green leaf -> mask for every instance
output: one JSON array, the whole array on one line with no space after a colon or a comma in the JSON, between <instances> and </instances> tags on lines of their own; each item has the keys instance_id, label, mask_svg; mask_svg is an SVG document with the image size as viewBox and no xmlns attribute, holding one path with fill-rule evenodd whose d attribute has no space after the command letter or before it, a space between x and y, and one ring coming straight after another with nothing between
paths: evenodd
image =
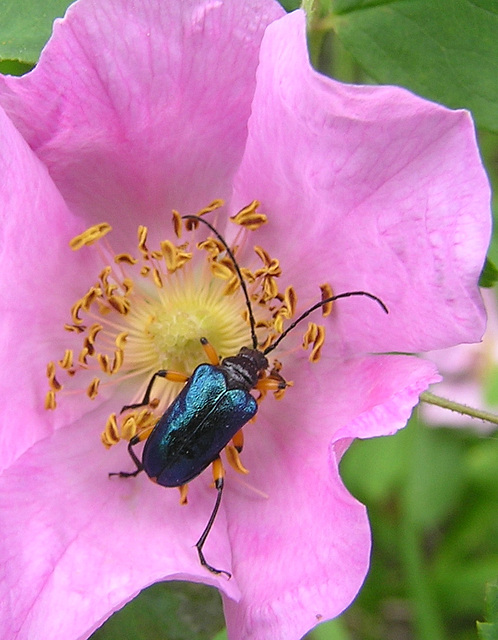
<instances>
[{"instance_id":1,"label":"green leaf","mask_svg":"<svg viewBox=\"0 0 498 640\"><path fill-rule=\"evenodd\" d=\"M301 4L301 0L279 0L279 2L287 12L293 11L298 8L299 8Z\"/></svg>"},{"instance_id":2,"label":"green leaf","mask_svg":"<svg viewBox=\"0 0 498 640\"><path fill-rule=\"evenodd\" d=\"M479 281L479 286L486 288L492 287L497 283L498 279L498 270L488 257L486 259L485 264L481 273Z\"/></svg>"},{"instance_id":3,"label":"green leaf","mask_svg":"<svg viewBox=\"0 0 498 640\"><path fill-rule=\"evenodd\" d=\"M24 63L17 60L0 60L0 73L6 75L13 75L20 76L26 73L32 69L34 65Z\"/></svg>"},{"instance_id":4,"label":"green leaf","mask_svg":"<svg viewBox=\"0 0 498 640\"><path fill-rule=\"evenodd\" d=\"M153 638L172 640L210 640L224 624L219 594L216 590L203 585L178 582L166 582L156 584L143 591L131 602L115 614L99 629L91 636L91 640L149 640ZM137 563L141 558L137 557Z\"/></svg>"},{"instance_id":5,"label":"green leaf","mask_svg":"<svg viewBox=\"0 0 498 640\"><path fill-rule=\"evenodd\" d=\"M478 636L481 640L498 640L498 583L493 584L488 584L486 591L486 614L487 622L477 622Z\"/></svg>"},{"instance_id":6,"label":"green leaf","mask_svg":"<svg viewBox=\"0 0 498 640\"><path fill-rule=\"evenodd\" d=\"M0 60L15 60L31 66L37 62L41 50L50 36L54 19L63 16L67 7L72 3L68 0L0 0Z\"/></svg>"},{"instance_id":7,"label":"green leaf","mask_svg":"<svg viewBox=\"0 0 498 640\"><path fill-rule=\"evenodd\" d=\"M341 476L349 490L362 502L379 501L386 498L389 493L399 486L406 470L405 459L410 453L407 447L407 431L402 431L389 438L382 437L363 440L355 440L340 462Z\"/></svg>"},{"instance_id":8,"label":"green leaf","mask_svg":"<svg viewBox=\"0 0 498 640\"><path fill-rule=\"evenodd\" d=\"M428 98L455 108L470 108L479 126L498 131L498 76L496 62L498 58L498 3L494 0L416 0L404 1L382 0L332 0L332 13L328 19L344 45L373 78L383 83L402 85Z\"/></svg>"}]
</instances>

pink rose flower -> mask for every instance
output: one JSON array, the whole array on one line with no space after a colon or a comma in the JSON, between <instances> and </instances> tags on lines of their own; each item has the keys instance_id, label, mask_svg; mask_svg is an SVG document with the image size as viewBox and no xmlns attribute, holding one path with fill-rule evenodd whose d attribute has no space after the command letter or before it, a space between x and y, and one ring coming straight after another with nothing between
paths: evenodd
<instances>
[{"instance_id":1,"label":"pink rose flower","mask_svg":"<svg viewBox=\"0 0 498 640\"><path fill-rule=\"evenodd\" d=\"M56 25L37 67L23 78L0 77L1 236L2 474L0 481L1 572L0 615L3 639L84 638L147 585L164 579L182 579L214 585L222 592L230 640L296 640L318 622L339 615L357 594L369 566L370 532L365 508L346 491L338 472L339 460L353 439L387 435L404 426L421 391L439 379L432 364L420 358L389 353L417 352L480 340L486 318L477 285L490 234L489 188L478 154L470 114L431 104L395 87L350 87L318 75L310 66L306 50L305 17L301 10L287 16L273 0L78 1ZM143 473L134 479L108 478L108 472L132 469L124 442L105 450L99 438L109 416L140 397L153 372L150 359L139 365L137 345L147 332L133 334L128 314L118 316L128 328L122 349L124 360L113 377L100 369L101 384L93 401L84 392L96 366L93 356L70 377L55 364L62 385L54 412L45 410L46 366L80 343L80 334L63 331L73 305L98 278L112 250L140 257L135 238L138 225L147 225L151 251L164 239L195 255L176 275L163 268L167 288L185 273L180 293L196 301L194 277L205 261L192 240L209 236L202 228L178 241L171 226L171 210L191 215L217 198L227 203L209 218L229 241L237 244L240 266L262 271L256 282L272 291L279 268L278 290L297 292L297 315L319 299L319 285L329 282L335 293L360 289L379 296L389 309L387 316L374 301L361 296L337 301L329 317L309 316L327 327L321 360L311 363L298 343L307 327L296 329L273 354L283 362L282 374L294 383L279 403L272 396L262 401L256 423L247 425L241 459L251 474L243 480L229 466L221 509L204 549L209 562L232 573L231 581L200 566L194 545L207 521L215 498L209 470L190 483L188 506L178 505L178 491L153 485ZM269 222L252 232L237 228L226 219L257 198ZM67 242L88 227L106 221L114 231L97 244L72 253ZM149 278L132 282L143 302L133 312L155 307L160 295ZM223 298L239 321L245 306L240 290ZM181 367L191 351L173 341L171 355ZM281 262L268 264L252 250L256 244ZM220 279L203 272L203 286L219 288ZM257 318L270 315L271 299L256 307ZM96 306L83 313L108 326ZM235 319L216 339L233 338ZM162 337L176 338L170 325ZM172 308L189 317L191 308Z\"/></svg>"}]
</instances>

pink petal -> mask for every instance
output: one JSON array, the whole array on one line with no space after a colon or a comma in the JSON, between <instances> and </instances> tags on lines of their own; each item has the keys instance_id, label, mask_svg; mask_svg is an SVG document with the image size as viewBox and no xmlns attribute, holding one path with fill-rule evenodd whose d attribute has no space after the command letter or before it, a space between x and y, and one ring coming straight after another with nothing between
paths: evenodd
<instances>
[{"instance_id":1,"label":"pink petal","mask_svg":"<svg viewBox=\"0 0 498 640\"><path fill-rule=\"evenodd\" d=\"M255 426L248 426L244 460L252 471L249 482L268 495L267 499L244 485L229 471L222 509L205 549L211 563L235 572L231 581L212 576L199 565L194 545L206 523L215 498L206 473L192 484L187 507L178 506L178 492L153 485L144 477L127 480L106 477L108 471L132 468L124 449L106 452L97 441L104 410L95 413L90 429L88 417L30 448L0 479L0 511L2 580L0 588L0 618L4 621L6 636L21 640L36 637L85 637L115 610L152 582L168 578L188 579L218 585L230 600L224 599L233 638L298 638L317 621L316 614L331 618L346 606L360 587L368 566L370 533L364 508L347 493L338 476L337 457L345 446L337 439L391 432L403 425L421 389L434 379L433 366L415 358L387 356L322 367L320 379L313 368L297 363L292 373L296 384L282 404L268 399ZM306 412L302 412L302 394L311 398ZM239 586L244 595L240 607L234 603L240 598Z\"/></svg>"},{"instance_id":2,"label":"pink petal","mask_svg":"<svg viewBox=\"0 0 498 640\"><path fill-rule=\"evenodd\" d=\"M87 638L105 619L147 585L165 578L185 579L210 584L221 582L231 598L239 597L237 582L217 579L200 566L194 544L205 526L215 499L215 492L209 488L209 475L192 485L187 506L180 507L178 490L167 490L152 483L145 476L128 480L107 477L107 472L133 468L124 448L108 452L100 445L98 437L102 416L97 414L90 430L88 416L34 446L0 478L0 528L2 532L0 600L0 616L3 626L3 637L19 640L38 638ZM230 568L230 548L225 534L226 522L223 512L216 523L217 548L209 555L211 561Z\"/></svg>"},{"instance_id":3,"label":"pink petal","mask_svg":"<svg viewBox=\"0 0 498 640\"><path fill-rule=\"evenodd\" d=\"M247 481L268 498L233 481L225 501L234 572L243 595L239 603L223 597L230 640L297 640L320 621L335 617L348 606L360 588L368 569L370 550L370 532L365 508L351 496L342 483L338 471L338 462L353 437L371 437L391 433L404 426L421 391L438 378L431 363L418 359L398 356L374 356L342 363L328 361L314 367L303 362L291 372L294 385L280 404L268 398L261 408L261 416L255 424L245 427L247 445L243 452L243 461L252 472Z\"/></svg>"},{"instance_id":4,"label":"pink petal","mask_svg":"<svg viewBox=\"0 0 498 640\"><path fill-rule=\"evenodd\" d=\"M138 217L143 225L165 216L169 222L172 207L191 214L213 200L230 194L232 176L241 158L246 137L261 36L268 23L285 13L273 0L248 0L228 3L214 0L184 0L180 2L158 2L154 0L81 0L69 8L65 19L56 21L52 37L33 72L22 78L0 78L0 102L35 152L42 159L68 203L92 224L103 220L119 224L123 235L135 232Z\"/></svg>"},{"instance_id":5,"label":"pink petal","mask_svg":"<svg viewBox=\"0 0 498 640\"><path fill-rule=\"evenodd\" d=\"M44 167L0 108L0 172L4 187L0 190L1 242L0 266L2 275L0 282L0 348L3 364L0 370L0 395L3 399L0 450L1 461L0 468L7 466L35 442L51 433L54 428L67 424L74 414L70 411L50 413L45 410L43 404L48 385L45 373L47 362L58 355L51 340L55 327L62 329L71 305L83 292L74 275L83 272L88 264L88 258L81 254L73 254L68 247L69 239L81 230L79 222L74 220Z\"/></svg>"},{"instance_id":6,"label":"pink petal","mask_svg":"<svg viewBox=\"0 0 498 640\"><path fill-rule=\"evenodd\" d=\"M490 199L488 182L481 164L469 113L449 110L394 87L361 87L337 83L312 71L307 57L304 14L298 11L270 25L263 40L257 85L244 157L235 181L234 207L256 198L261 201L261 209L270 215L270 223L261 230L261 243L280 258L290 284L331 282L335 293L359 289L379 295L389 308L389 317L378 313L370 301L357 298L337 304L336 341L351 353L366 351L420 351L479 340L484 330L485 313L476 285L490 237ZM311 303L312 297L302 301L304 307Z\"/></svg>"}]
</instances>

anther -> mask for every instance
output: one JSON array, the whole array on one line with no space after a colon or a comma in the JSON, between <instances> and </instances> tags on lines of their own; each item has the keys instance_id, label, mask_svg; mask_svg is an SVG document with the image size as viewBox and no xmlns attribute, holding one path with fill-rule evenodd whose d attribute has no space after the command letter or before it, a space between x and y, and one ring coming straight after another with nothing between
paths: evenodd
<instances>
[{"instance_id":1,"label":"anther","mask_svg":"<svg viewBox=\"0 0 498 640\"><path fill-rule=\"evenodd\" d=\"M163 288L163 283L162 278L158 269L154 267L152 271L152 274L153 280L157 288Z\"/></svg>"},{"instance_id":2,"label":"anther","mask_svg":"<svg viewBox=\"0 0 498 640\"><path fill-rule=\"evenodd\" d=\"M85 331L87 327L83 325L65 324L64 327L65 330L70 332L81 333Z\"/></svg>"},{"instance_id":3,"label":"anther","mask_svg":"<svg viewBox=\"0 0 498 640\"><path fill-rule=\"evenodd\" d=\"M294 316L297 303L297 296L293 287L292 286L288 286L285 291L284 298L284 304L286 312L285 316L288 320Z\"/></svg>"},{"instance_id":4,"label":"anther","mask_svg":"<svg viewBox=\"0 0 498 640\"><path fill-rule=\"evenodd\" d=\"M113 362L109 373L112 375L119 371L123 363L124 359L124 353L123 349L119 349L115 351L114 356Z\"/></svg>"},{"instance_id":5,"label":"anther","mask_svg":"<svg viewBox=\"0 0 498 640\"><path fill-rule=\"evenodd\" d=\"M100 383L100 379L98 378L94 378L90 384L87 389L87 393L88 397L92 400L98 395L98 388Z\"/></svg>"},{"instance_id":6,"label":"anther","mask_svg":"<svg viewBox=\"0 0 498 640\"><path fill-rule=\"evenodd\" d=\"M122 253L114 256L114 263L119 264L123 263L131 266L137 264L138 260L134 258L128 253Z\"/></svg>"},{"instance_id":7,"label":"anther","mask_svg":"<svg viewBox=\"0 0 498 640\"><path fill-rule=\"evenodd\" d=\"M63 357L60 361L59 359L59 364L62 369L70 369L73 365L73 351L70 349L66 349Z\"/></svg>"},{"instance_id":8,"label":"anther","mask_svg":"<svg viewBox=\"0 0 498 640\"><path fill-rule=\"evenodd\" d=\"M147 227L140 225L137 232L138 238L138 247L144 259L148 259L149 255L146 243L148 231Z\"/></svg>"},{"instance_id":9,"label":"anther","mask_svg":"<svg viewBox=\"0 0 498 640\"><path fill-rule=\"evenodd\" d=\"M225 280L230 280L233 275L233 270L225 264L217 261L211 261L210 264L212 274L216 277Z\"/></svg>"},{"instance_id":10,"label":"anther","mask_svg":"<svg viewBox=\"0 0 498 640\"><path fill-rule=\"evenodd\" d=\"M332 288L329 283L325 283L321 285L320 284L321 296L322 301L333 296ZM327 317L331 313L333 304L332 302L328 302L322 306L322 313L323 317Z\"/></svg>"},{"instance_id":11,"label":"anther","mask_svg":"<svg viewBox=\"0 0 498 640\"><path fill-rule=\"evenodd\" d=\"M112 307L122 315L127 315L130 309L130 304L128 300L122 296L113 295L108 298L109 305Z\"/></svg>"},{"instance_id":12,"label":"anther","mask_svg":"<svg viewBox=\"0 0 498 640\"><path fill-rule=\"evenodd\" d=\"M117 444L120 440L119 430L118 428L116 414L112 413L108 418L105 427L104 431L101 435L101 440L105 447L109 448L113 445Z\"/></svg>"},{"instance_id":13,"label":"anther","mask_svg":"<svg viewBox=\"0 0 498 640\"><path fill-rule=\"evenodd\" d=\"M89 343L93 344L97 335L103 328L104 327L100 324L96 323L89 328L88 339Z\"/></svg>"},{"instance_id":14,"label":"anther","mask_svg":"<svg viewBox=\"0 0 498 640\"><path fill-rule=\"evenodd\" d=\"M45 399L44 406L46 410L55 410L57 405L56 404L56 398L55 393L53 390L49 390L46 394Z\"/></svg>"},{"instance_id":15,"label":"anther","mask_svg":"<svg viewBox=\"0 0 498 640\"><path fill-rule=\"evenodd\" d=\"M198 211L196 215L201 216L202 216L215 210L220 208L225 204L223 199L215 199L206 207Z\"/></svg>"},{"instance_id":16,"label":"anther","mask_svg":"<svg viewBox=\"0 0 498 640\"><path fill-rule=\"evenodd\" d=\"M308 329L303 337L303 348L307 349L310 344L314 344L312 350L309 356L309 361L313 363L317 362L320 359L321 351L325 338L325 328L322 326L312 322L308 322Z\"/></svg>"},{"instance_id":17,"label":"anther","mask_svg":"<svg viewBox=\"0 0 498 640\"><path fill-rule=\"evenodd\" d=\"M56 366L54 362L50 361L47 365L47 377L49 381L50 388L55 392L62 390L62 385L58 381L55 374L56 370Z\"/></svg>"},{"instance_id":18,"label":"anther","mask_svg":"<svg viewBox=\"0 0 498 640\"><path fill-rule=\"evenodd\" d=\"M104 373L109 374L111 373L111 369L109 355L100 353L97 355L97 359L101 369Z\"/></svg>"},{"instance_id":19,"label":"anther","mask_svg":"<svg viewBox=\"0 0 498 640\"><path fill-rule=\"evenodd\" d=\"M240 210L238 213L230 218L234 223L247 228L252 231L267 223L267 216L264 214L256 212L260 204L256 199L249 205Z\"/></svg>"},{"instance_id":20,"label":"anther","mask_svg":"<svg viewBox=\"0 0 498 640\"><path fill-rule=\"evenodd\" d=\"M181 238L183 226L181 217L180 213L176 210L172 210L172 218L173 226L175 234L178 238Z\"/></svg>"},{"instance_id":21,"label":"anther","mask_svg":"<svg viewBox=\"0 0 498 640\"><path fill-rule=\"evenodd\" d=\"M100 223L89 228L82 233L72 239L69 243L70 248L75 251L78 250L84 246L89 246L99 240L111 231L112 227L106 223Z\"/></svg>"},{"instance_id":22,"label":"anther","mask_svg":"<svg viewBox=\"0 0 498 640\"><path fill-rule=\"evenodd\" d=\"M78 364L81 366L86 368L88 365L87 361L87 357L90 355L88 349L88 347L83 347L79 354L78 359Z\"/></svg>"},{"instance_id":23,"label":"anther","mask_svg":"<svg viewBox=\"0 0 498 640\"><path fill-rule=\"evenodd\" d=\"M126 343L129 334L125 331L124 331L119 334L118 335L115 340L115 344L118 349L123 349Z\"/></svg>"}]
</instances>

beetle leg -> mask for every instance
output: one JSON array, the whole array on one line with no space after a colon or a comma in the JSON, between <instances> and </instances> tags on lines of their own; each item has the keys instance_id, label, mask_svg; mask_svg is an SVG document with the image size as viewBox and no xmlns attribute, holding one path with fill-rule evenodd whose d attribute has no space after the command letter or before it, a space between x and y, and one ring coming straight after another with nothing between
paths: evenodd
<instances>
[{"instance_id":1,"label":"beetle leg","mask_svg":"<svg viewBox=\"0 0 498 640\"><path fill-rule=\"evenodd\" d=\"M148 385L143 398L141 402L123 406L120 413L122 413L126 410L131 409L135 409L149 404L152 388L156 378L160 377L175 382L179 382L186 383L190 377L185 374L178 372L166 370L158 370L152 377Z\"/></svg>"},{"instance_id":2,"label":"beetle leg","mask_svg":"<svg viewBox=\"0 0 498 640\"><path fill-rule=\"evenodd\" d=\"M232 439L233 446L235 447L238 453L241 453L243 448L244 440L243 431L241 428L234 436Z\"/></svg>"},{"instance_id":3,"label":"beetle leg","mask_svg":"<svg viewBox=\"0 0 498 640\"><path fill-rule=\"evenodd\" d=\"M124 478L135 477L143 470L143 466L132 447L140 442L140 436L135 436L131 438L128 444L128 452L136 466L136 470L132 472L110 472L108 475L109 477L116 476Z\"/></svg>"},{"instance_id":4,"label":"beetle leg","mask_svg":"<svg viewBox=\"0 0 498 640\"><path fill-rule=\"evenodd\" d=\"M230 444L226 445L225 452L228 463L238 472L244 474L248 474L249 472L243 465L239 455L242 451L244 442L243 429L240 429L233 437Z\"/></svg>"},{"instance_id":5,"label":"beetle leg","mask_svg":"<svg viewBox=\"0 0 498 640\"><path fill-rule=\"evenodd\" d=\"M188 484L183 484L178 487L180 492L180 504L185 506L188 502L187 496L188 492Z\"/></svg>"},{"instance_id":6,"label":"beetle leg","mask_svg":"<svg viewBox=\"0 0 498 640\"><path fill-rule=\"evenodd\" d=\"M206 526L195 546L196 546L198 552L200 564L213 573L218 574L225 574L230 579L231 575L228 571L217 569L208 563L205 559L202 549L210 532L215 520L220 506L224 484L224 469L220 458L218 457L213 462L213 474L217 496L213 510Z\"/></svg>"},{"instance_id":7,"label":"beetle leg","mask_svg":"<svg viewBox=\"0 0 498 640\"><path fill-rule=\"evenodd\" d=\"M228 444L225 449L226 458L228 462L232 467L236 471L243 474L248 474L249 472L243 465L241 461L239 453L236 447L230 444Z\"/></svg>"},{"instance_id":8,"label":"beetle leg","mask_svg":"<svg viewBox=\"0 0 498 640\"><path fill-rule=\"evenodd\" d=\"M211 364L216 366L220 364L219 358L214 348L204 336L200 340L202 345L209 360Z\"/></svg>"},{"instance_id":9,"label":"beetle leg","mask_svg":"<svg viewBox=\"0 0 498 640\"><path fill-rule=\"evenodd\" d=\"M287 382L283 377L276 373L271 373L269 376L259 379L255 387L259 391L263 392L284 390L286 387L291 385L291 383Z\"/></svg>"}]
</instances>

